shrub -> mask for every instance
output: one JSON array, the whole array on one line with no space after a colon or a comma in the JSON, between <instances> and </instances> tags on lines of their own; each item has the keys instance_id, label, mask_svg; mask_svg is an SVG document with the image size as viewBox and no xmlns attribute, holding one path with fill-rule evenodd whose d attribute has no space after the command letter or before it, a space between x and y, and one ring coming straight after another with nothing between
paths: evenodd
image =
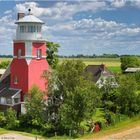
<instances>
[{"instance_id":1,"label":"shrub","mask_svg":"<svg viewBox=\"0 0 140 140\"><path fill-rule=\"evenodd\" d=\"M0 112L0 127L1 127L5 126L6 122L6 120L5 116L3 112Z\"/></svg>"},{"instance_id":2,"label":"shrub","mask_svg":"<svg viewBox=\"0 0 140 140\"><path fill-rule=\"evenodd\" d=\"M2 69L6 69L10 63L9 59L8 61L2 61L0 64L0 68Z\"/></svg>"},{"instance_id":3,"label":"shrub","mask_svg":"<svg viewBox=\"0 0 140 140\"><path fill-rule=\"evenodd\" d=\"M9 108L6 113L6 117L5 115L6 121L6 128L10 129L14 129L18 127L19 125L19 120L17 120L16 113L16 111L11 108Z\"/></svg>"}]
</instances>

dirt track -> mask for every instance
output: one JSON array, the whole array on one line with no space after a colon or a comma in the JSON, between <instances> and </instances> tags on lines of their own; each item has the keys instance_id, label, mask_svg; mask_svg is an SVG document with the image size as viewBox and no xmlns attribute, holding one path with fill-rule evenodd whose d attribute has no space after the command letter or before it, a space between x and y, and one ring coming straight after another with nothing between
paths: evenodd
<instances>
[{"instance_id":1,"label":"dirt track","mask_svg":"<svg viewBox=\"0 0 140 140\"><path fill-rule=\"evenodd\" d=\"M0 135L0 140L41 140L36 137L32 137L19 134L15 133L8 133Z\"/></svg>"},{"instance_id":2,"label":"dirt track","mask_svg":"<svg viewBox=\"0 0 140 140\"><path fill-rule=\"evenodd\" d=\"M137 126L137 127L127 130L125 130L121 132L109 135L106 136L98 139L99 140L116 140L114 139L119 140L140 140L140 126Z\"/></svg>"}]
</instances>

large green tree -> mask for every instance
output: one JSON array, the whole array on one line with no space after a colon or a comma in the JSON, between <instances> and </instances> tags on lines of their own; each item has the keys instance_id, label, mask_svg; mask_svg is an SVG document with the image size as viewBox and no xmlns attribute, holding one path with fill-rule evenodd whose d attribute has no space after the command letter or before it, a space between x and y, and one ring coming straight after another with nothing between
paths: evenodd
<instances>
[{"instance_id":1,"label":"large green tree","mask_svg":"<svg viewBox=\"0 0 140 140\"><path fill-rule=\"evenodd\" d=\"M98 105L98 100L97 95L95 90L95 86L91 83L87 83L89 82L83 80L84 84L80 86L74 87L76 88L72 91L67 91L67 98L65 98L62 105L60 106L59 111L60 123L62 127L67 129L70 130L79 130L77 129L81 127L80 126L81 122L85 120L90 120L92 117L94 113L95 109Z\"/></svg>"},{"instance_id":2,"label":"large green tree","mask_svg":"<svg viewBox=\"0 0 140 140\"><path fill-rule=\"evenodd\" d=\"M58 49L60 46L60 45L53 42L51 42L47 41L46 43L47 51L46 49L47 57L48 58L46 58L50 66L54 69L55 69L58 63L58 56L57 52L58 54Z\"/></svg>"},{"instance_id":3,"label":"large green tree","mask_svg":"<svg viewBox=\"0 0 140 140\"><path fill-rule=\"evenodd\" d=\"M49 112L50 111L49 115L55 120L53 122L57 130L62 130L66 129L69 130L74 129L72 130L77 130L83 120L91 118L95 110L99 103L99 96L97 96L95 85L90 81L84 72L85 66L83 62L81 61L76 61L72 60L70 61L65 61L60 65L58 66L57 71L55 83L56 86L52 92L48 92L49 94L49 100L50 98L52 102L53 103L48 106L48 110L50 108Z\"/></svg>"}]
</instances>

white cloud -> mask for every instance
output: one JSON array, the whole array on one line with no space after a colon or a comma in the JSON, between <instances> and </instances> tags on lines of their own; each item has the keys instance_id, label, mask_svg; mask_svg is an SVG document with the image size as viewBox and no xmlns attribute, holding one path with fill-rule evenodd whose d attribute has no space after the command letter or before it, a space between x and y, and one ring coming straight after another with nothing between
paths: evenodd
<instances>
[{"instance_id":1,"label":"white cloud","mask_svg":"<svg viewBox=\"0 0 140 140\"><path fill-rule=\"evenodd\" d=\"M8 10L3 13L5 14L11 14L12 12L12 10Z\"/></svg>"},{"instance_id":2,"label":"white cloud","mask_svg":"<svg viewBox=\"0 0 140 140\"><path fill-rule=\"evenodd\" d=\"M125 6L126 2L126 0L115 0L112 2L112 6L117 7L115 8L119 8Z\"/></svg>"},{"instance_id":3,"label":"white cloud","mask_svg":"<svg viewBox=\"0 0 140 140\"><path fill-rule=\"evenodd\" d=\"M16 10L20 12L26 12L27 14L27 9L30 8L31 8L33 13L35 14L33 15L40 16L45 15L50 18L55 19L61 19L59 20L65 19L69 19L69 18L71 19L73 15L77 12L84 11L89 11L87 10L95 11L99 9L103 9L107 8L106 2L100 1L95 0L94 2L76 2L71 4L67 2L57 2L53 7L45 8L39 7L39 5L35 2L26 2L22 4L16 4Z\"/></svg>"},{"instance_id":4,"label":"white cloud","mask_svg":"<svg viewBox=\"0 0 140 140\"><path fill-rule=\"evenodd\" d=\"M134 6L139 7L140 9L140 0L131 0L131 5Z\"/></svg>"}]
</instances>

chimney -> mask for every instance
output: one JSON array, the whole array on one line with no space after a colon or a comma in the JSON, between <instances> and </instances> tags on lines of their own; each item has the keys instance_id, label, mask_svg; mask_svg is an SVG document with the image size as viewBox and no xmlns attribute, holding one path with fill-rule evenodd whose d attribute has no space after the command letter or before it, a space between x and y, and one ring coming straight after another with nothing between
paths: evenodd
<instances>
[{"instance_id":1,"label":"chimney","mask_svg":"<svg viewBox=\"0 0 140 140\"><path fill-rule=\"evenodd\" d=\"M25 13L18 13L18 17L17 18L18 20L24 17L25 15Z\"/></svg>"},{"instance_id":2,"label":"chimney","mask_svg":"<svg viewBox=\"0 0 140 140\"><path fill-rule=\"evenodd\" d=\"M105 69L105 65L103 64L101 64L100 67L103 72Z\"/></svg>"}]
</instances>

